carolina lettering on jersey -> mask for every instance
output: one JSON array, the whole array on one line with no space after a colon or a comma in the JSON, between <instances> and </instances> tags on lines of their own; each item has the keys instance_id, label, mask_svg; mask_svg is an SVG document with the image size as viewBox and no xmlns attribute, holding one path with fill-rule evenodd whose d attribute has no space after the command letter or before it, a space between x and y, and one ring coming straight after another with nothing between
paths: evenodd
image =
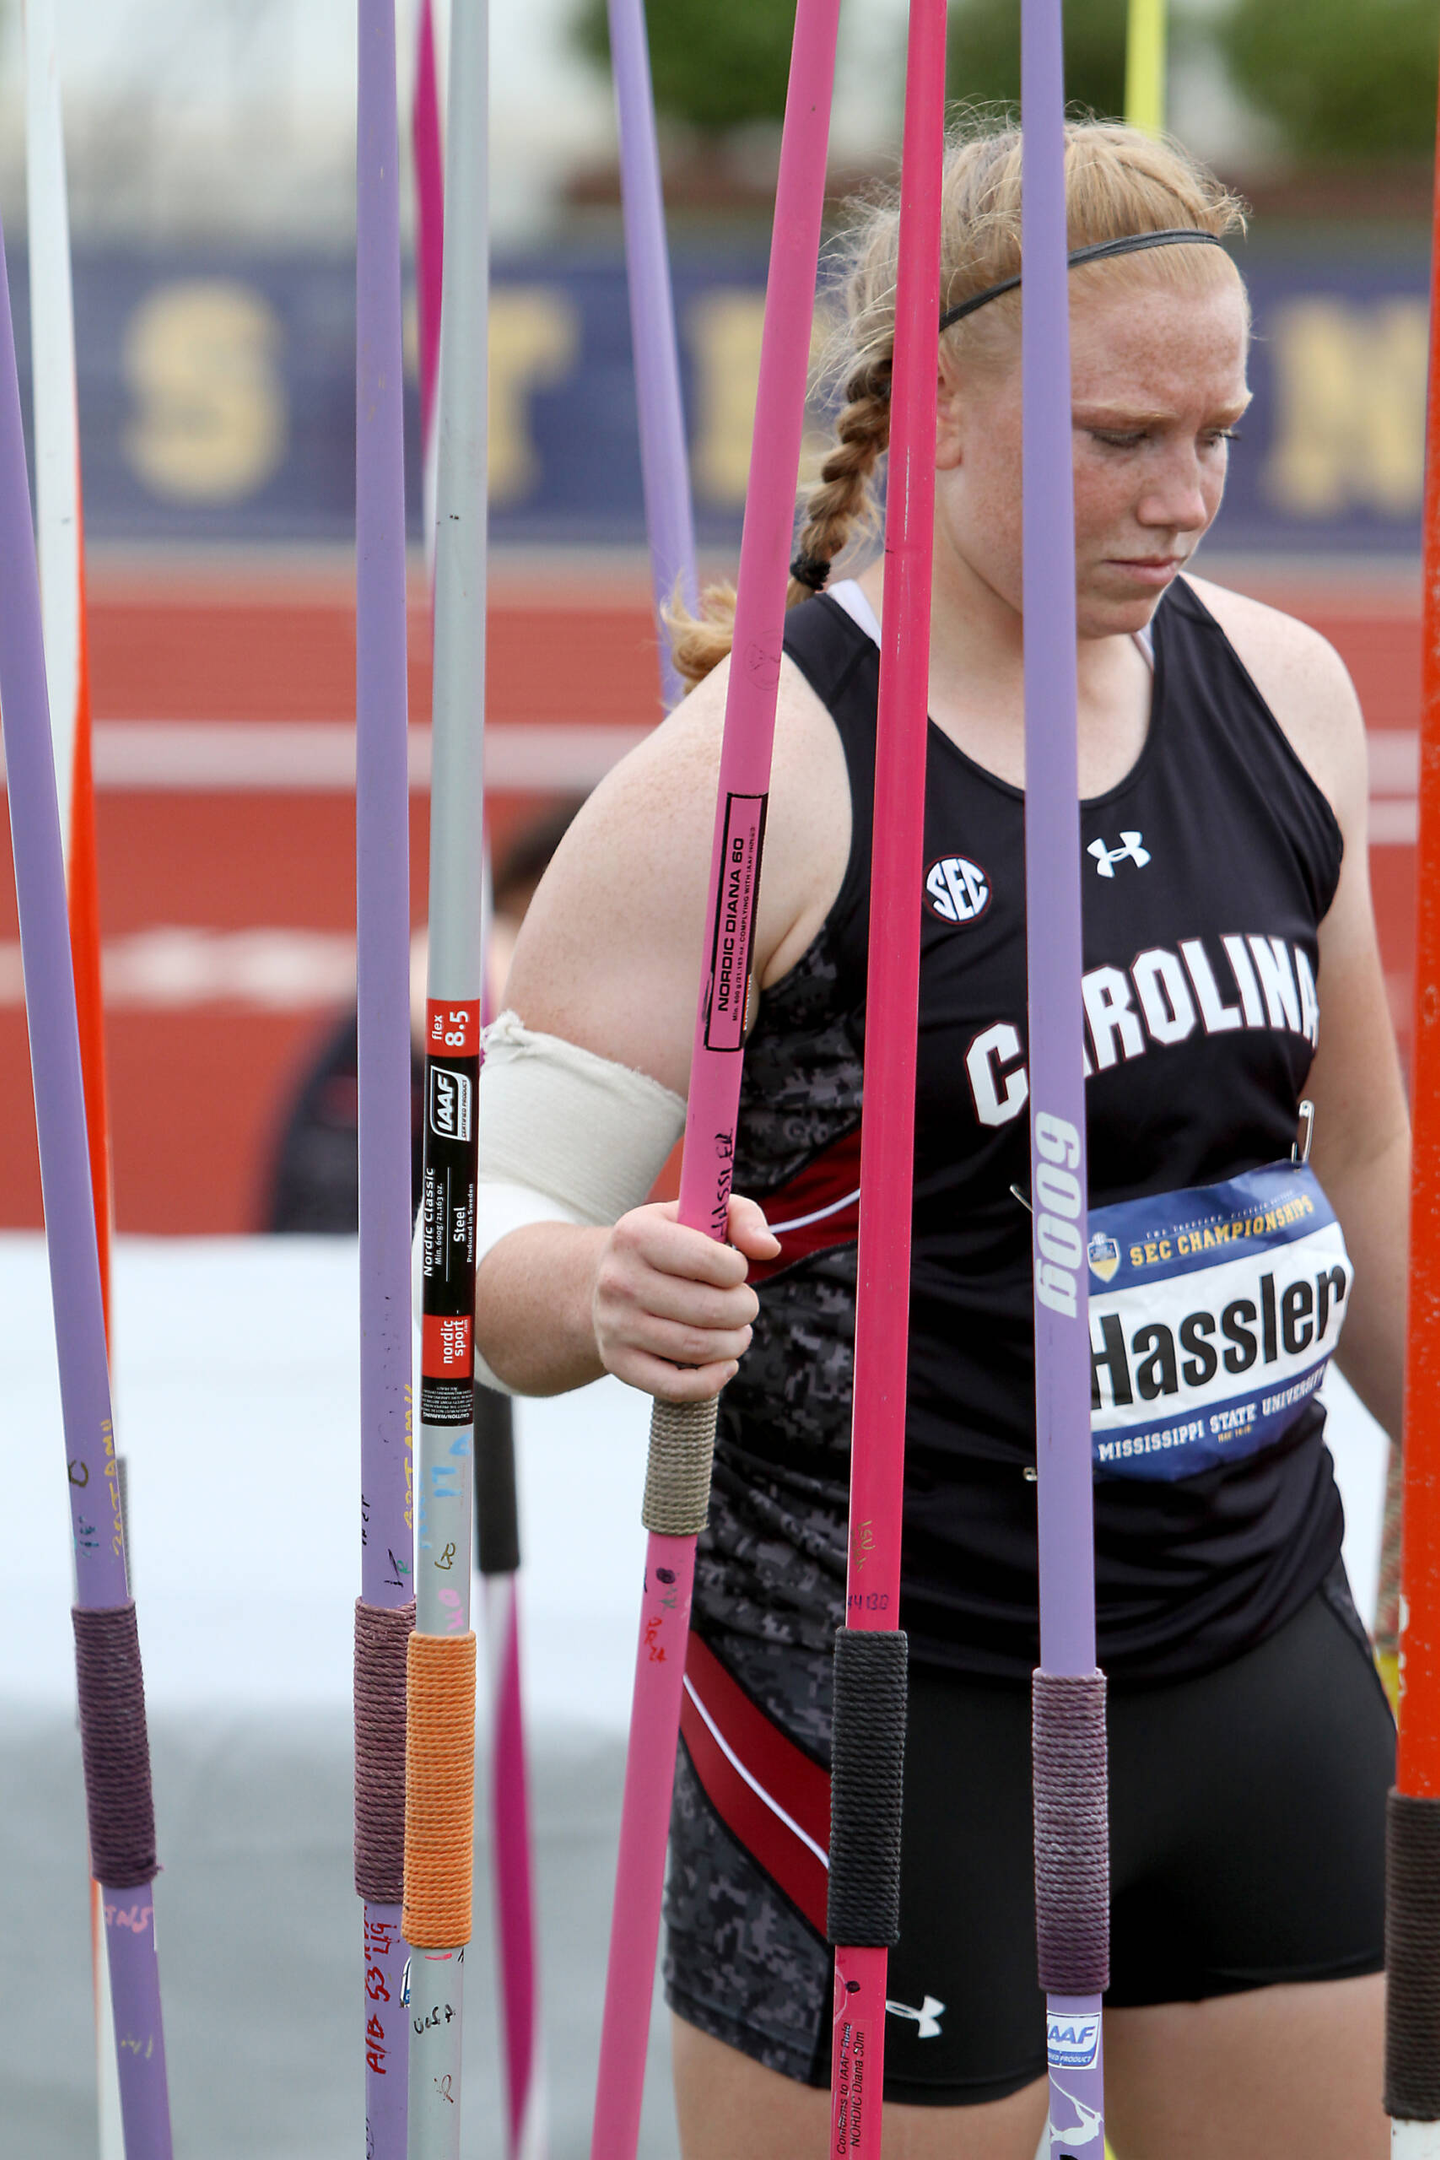
<instances>
[{"instance_id":1,"label":"carolina lettering on jersey","mask_svg":"<svg viewBox=\"0 0 1440 2160\"><path fill-rule=\"evenodd\" d=\"M1198 592L1179 578L1155 610L1149 727L1129 771L1078 807L1083 993L1073 1000L1088 1063L1085 1194L1069 1161L1050 1163L1031 1218L1013 1194L1031 1178L1026 1129L1035 1101L1026 1015L1025 798L932 724L927 738L924 853L910 897L921 935L906 1436L906 1622L916 1662L1020 1681L1035 1667L1035 1494L1021 1473L1035 1463L1035 1253L1062 1311L1086 1288L1119 1331L1121 1403L1103 1366L1093 1494L1099 1662L1128 1681L1208 1670L1284 1623L1322 1582L1340 1548L1341 1514L1326 1451L1320 1373L1351 1292L1343 1249L1296 1250L1330 1219L1299 1211L1271 1243L1247 1201L1219 1221L1210 1187L1288 1159L1319 1033L1320 953L1344 852L1335 816ZM841 887L809 947L765 990L747 1043L734 1160L734 1188L761 1201L781 1243L774 1265L752 1268L760 1302L754 1342L721 1404L712 1530L696 1592L697 1626L754 1672L744 1615L773 1610L773 1553L785 1563L787 1640L829 1640L834 1577L813 1555L843 1548L858 1270L858 1134L877 1114L865 1086L879 657L862 594L843 582L788 612L784 650L833 719L849 785L850 847ZM1084 1216L1144 1194L1207 1193L1194 1226L1147 1203L1131 1243L1197 1235L1199 1268L1245 1267L1243 1280L1179 1273L1156 1310L1115 1302L1133 1278L1118 1266L1108 1283L1091 1262ZM1289 1396L1282 1437L1264 1438Z\"/></svg>"},{"instance_id":2,"label":"carolina lettering on jersey","mask_svg":"<svg viewBox=\"0 0 1440 2160\"><path fill-rule=\"evenodd\" d=\"M1238 934L1181 939L1175 948L1155 947L1140 953L1127 970L1108 965L1088 969L1082 979L1086 1033L1085 1070L1087 1078L1148 1053L1184 1042L1198 1031L1209 1036L1246 1028L1289 1031L1316 1047L1320 1004L1313 970L1306 950L1276 935ZM997 1020L973 1035L964 1059L972 1098L980 1124L996 1128L1021 1115L1028 1098L1028 1080L1019 1030L1011 1022Z\"/></svg>"},{"instance_id":3,"label":"carolina lettering on jersey","mask_svg":"<svg viewBox=\"0 0 1440 2160\"><path fill-rule=\"evenodd\" d=\"M1343 1323L1354 1275L1341 1228L1316 1177L1306 1167L1274 1164L1221 1183L1095 1209L1089 1218L1093 1457L1099 1472L1170 1481L1258 1451L1280 1438L1301 1406L1321 1385Z\"/></svg>"}]
</instances>

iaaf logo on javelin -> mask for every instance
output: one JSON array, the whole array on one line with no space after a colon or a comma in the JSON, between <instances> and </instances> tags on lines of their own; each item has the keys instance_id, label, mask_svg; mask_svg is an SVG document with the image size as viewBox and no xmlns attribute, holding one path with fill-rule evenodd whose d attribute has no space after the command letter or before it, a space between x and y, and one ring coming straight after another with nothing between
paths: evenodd
<instances>
[{"instance_id":1,"label":"iaaf logo on javelin","mask_svg":"<svg viewBox=\"0 0 1440 2160\"><path fill-rule=\"evenodd\" d=\"M1052 2014L1047 2023L1047 2055L1050 2066L1056 2068L1088 2068L1094 2065L1099 2050L1101 2022L1098 2014Z\"/></svg>"},{"instance_id":2,"label":"iaaf logo on javelin","mask_svg":"<svg viewBox=\"0 0 1440 2160\"><path fill-rule=\"evenodd\" d=\"M441 1138L465 1142L471 1138L472 1108L472 1088L469 1076L436 1066L430 1072L429 1120L432 1130Z\"/></svg>"}]
</instances>

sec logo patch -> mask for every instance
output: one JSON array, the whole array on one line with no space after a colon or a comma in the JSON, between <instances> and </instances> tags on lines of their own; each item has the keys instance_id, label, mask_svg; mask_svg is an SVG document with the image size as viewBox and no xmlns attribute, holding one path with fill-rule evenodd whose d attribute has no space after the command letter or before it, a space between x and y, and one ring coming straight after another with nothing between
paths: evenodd
<instances>
[{"instance_id":1,"label":"sec logo patch","mask_svg":"<svg viewBox=\"0 0 1440 2160\"><path fill-rule=\"evenodd\" d=\"M969 923L979 918L988 907L991 891L987 874L982 867L965 857L951 856L936 861L926 872L925 889L928 903L933 913L943 921L953 924Z\"/></svg>"}]
</instances>

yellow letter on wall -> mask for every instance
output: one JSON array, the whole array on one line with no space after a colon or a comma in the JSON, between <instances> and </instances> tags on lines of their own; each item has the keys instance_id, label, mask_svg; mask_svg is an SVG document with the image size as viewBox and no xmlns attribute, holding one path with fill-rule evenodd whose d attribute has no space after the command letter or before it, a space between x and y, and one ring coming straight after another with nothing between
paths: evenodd
<instances>
[{"instance_id":1,"label":"yellow letter on wall","mask_svg":"<svg viewBox=\"0 0 1440 2160\"><path fill-rule=\"evenodd\" d=\"M261 292L233 281L205 280L162 285L148 294L133 313L125 332L122 366L136 408L124 432L124 450L137 477L155 494L172 501L201 504L228 504L257 493L279 469L287 444L286 396L278 361L283 332L276 311Z\"/></svg>"},{"instance_id":2,"label":"yellow letter on wall","mask_svg":"<svg viewBox=\"0 0 1440 2160\"><path fill-rule=\"evenodd\" d=\"M1398 519L1416 514L1421 500L1427 356L1427 309L1423 298L1396 298L1366 307L1318 295L1295 300L1275 310L1269 325L1276 409L1274 441L1261 479L1265 493L1281 510L1296 518L1322 519L1358 509Z\"/></svg>"}]
</instances>

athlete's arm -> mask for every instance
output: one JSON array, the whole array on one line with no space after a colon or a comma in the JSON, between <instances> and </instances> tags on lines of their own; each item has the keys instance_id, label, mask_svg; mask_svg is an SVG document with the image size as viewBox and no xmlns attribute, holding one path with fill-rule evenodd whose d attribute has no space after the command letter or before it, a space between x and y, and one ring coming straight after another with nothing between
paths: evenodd
<instances>
[{"instance_id":1,"label":"athlete's arm","mask_svg":"<svg viewBox=\"0 0 1440 2160\"><path fill-rule=\"evenodd\" d=\"M537 892L519 937L505 999L530 1029L563 1037L598 1055L645 1072L681 1096L687 1091L708 886L727 669L718 669L595 792L568 831ZM757 1206L732 1199L728 1246L679 1225L673 1204L636 1208L608 1231L544 1222L508 1234L486 1255L477 1277L477 1345L497 1376L522 1393L555 1394L611 1371L638 1388L673 1401L705 1399L726 1383L747 1343L758 1302L745 1280L749 1261L777 1249ZM849 796L843 753L829 715L788 660L783 666L754 955L760 985L783 975L810 943L840 887L849 848Z\"/></svg>"},{"instance_id":2,"label":"athlete's arm","mask_svg":"<svg viewBox=\"0 0 1440 2160\"><path fill-rule=\"evenodd\" d=\"M1329 643L1310 628L1258 603L1207 584L1201 590L1301 759L1330 802L1344 836L1344 858L1338 890L1320 930L1320 1038L1307 1089L1317 1108L1312 1164L1340 1218L1356 1270L1337 1362L1365 1403L1395 1441L1400 1438L1404 1355L1409 1183L1409 1123L1375 932L1368 863L1368 772L1363 718L1349 674Z\"/></svg>"}]
</instances>

